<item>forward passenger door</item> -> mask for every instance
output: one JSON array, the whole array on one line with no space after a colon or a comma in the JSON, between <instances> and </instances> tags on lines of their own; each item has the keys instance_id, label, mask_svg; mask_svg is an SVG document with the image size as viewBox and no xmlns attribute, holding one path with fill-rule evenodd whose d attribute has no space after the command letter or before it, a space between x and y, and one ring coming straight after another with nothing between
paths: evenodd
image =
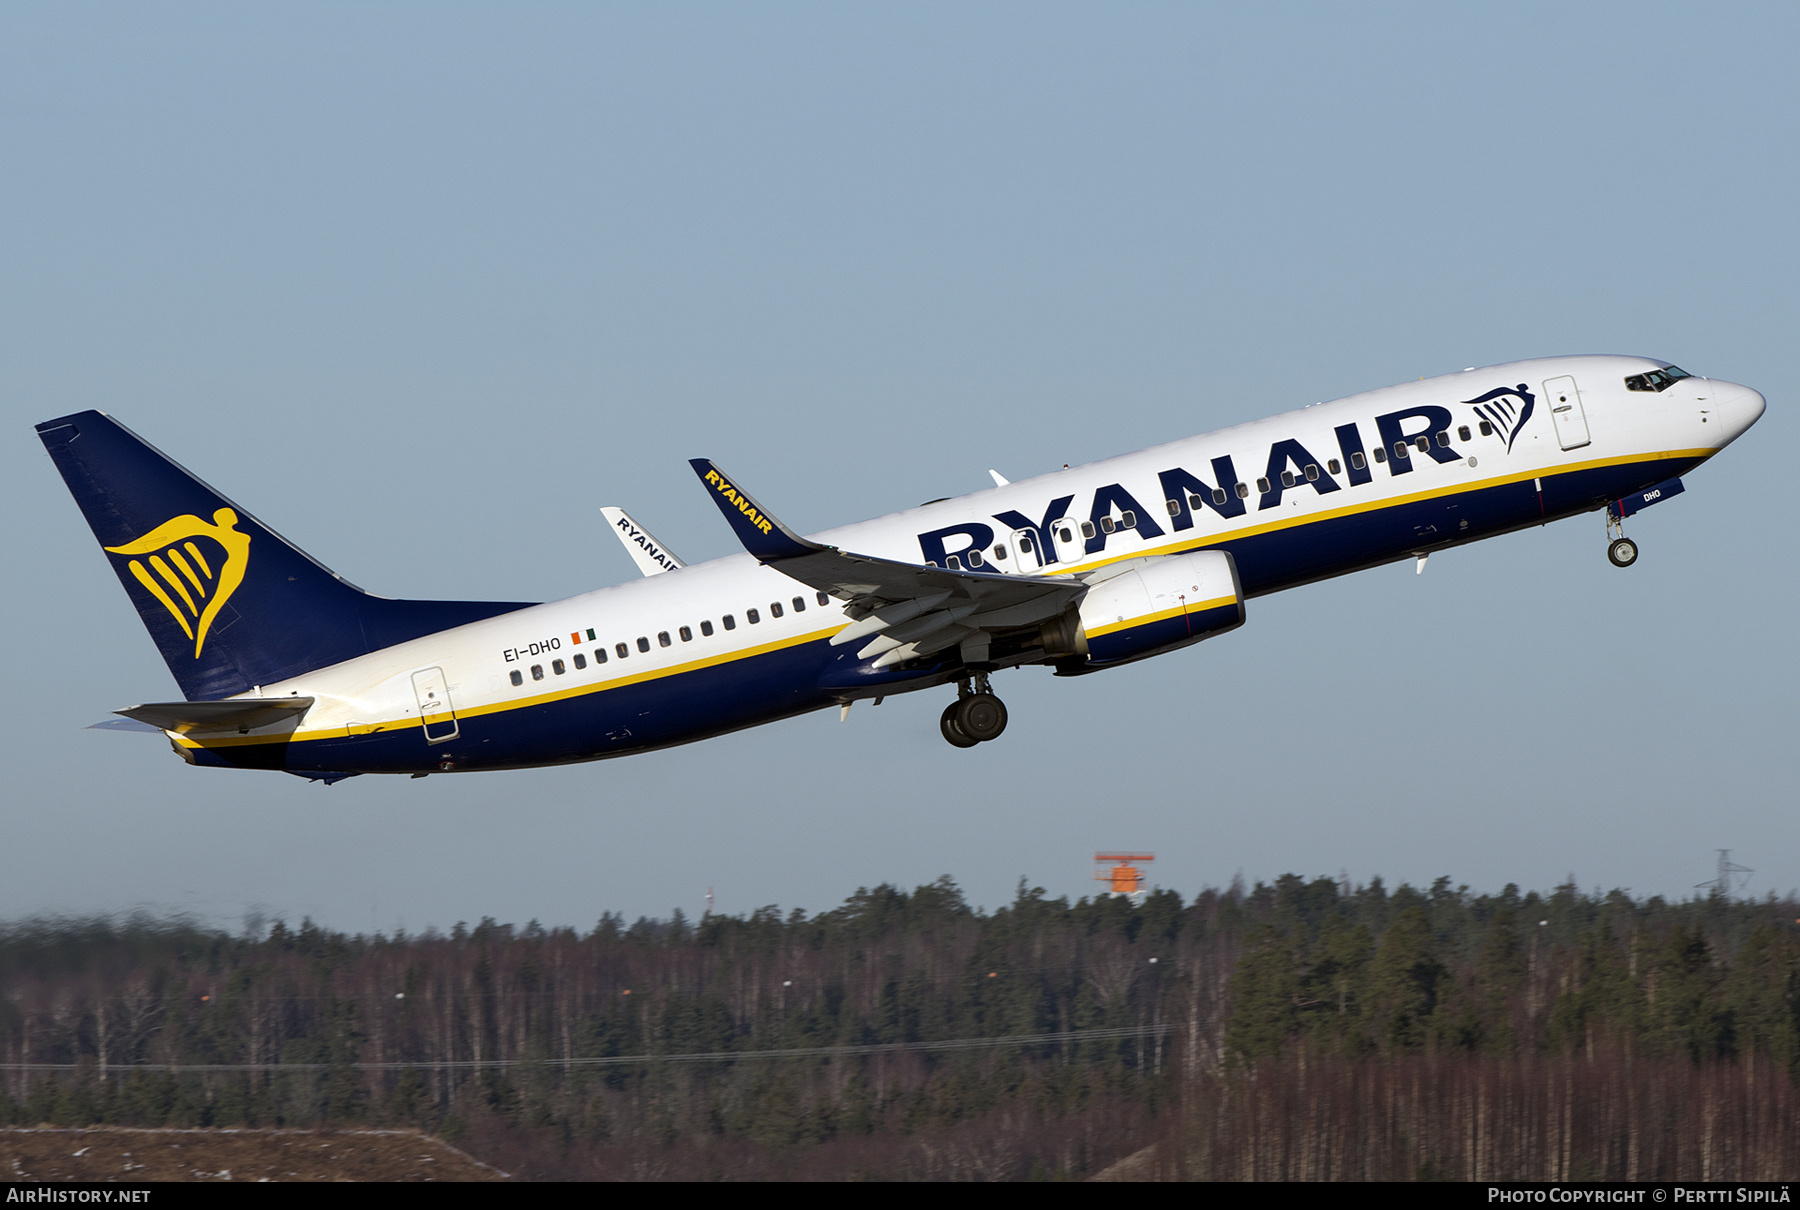
<instances>
[{"instance_id":1,"label":"forward passenger door","mask_svg":"<svg viewBox=\"0 0 1800 1210\"><path fill-rule=\"evenodd\" d=\"M1572 375L1545 380L1543 384L1546 405L1550 408L1560 448L1567 451L1588 445L1591 440L1578 389Z\"/></svg>"}]
</instances>

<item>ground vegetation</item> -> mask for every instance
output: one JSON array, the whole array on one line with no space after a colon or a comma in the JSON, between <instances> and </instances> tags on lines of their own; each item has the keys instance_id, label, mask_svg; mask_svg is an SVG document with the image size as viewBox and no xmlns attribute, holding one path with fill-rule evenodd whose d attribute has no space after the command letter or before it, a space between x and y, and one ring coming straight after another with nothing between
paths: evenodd
<instances>
[{"instance_id":1,"label":"ground vegetation","mask_svg":"<svg viewBox=\"0 0 1800 1210\"><path fill-rule=\"evenodd\" d=\"M1425 889L1290 875L1255 887L1065 901L1022 882L1012 903L977 911L947 877L924 887L863 889L835 909L627 921L607 914L591 930L482 922L437 933L356 936L280 921L233 931L149 918L17 922L0 930L0 1125L423 1129L518 1177L1083 1179L1135 1154L1135 1172L1187 1178L1790 1179L1800 1174L1795 1081L1800 1069L1800 907L1791 897L1744 900L1716 893L1678 901L1578 890L1476 894L1443 878Z\"/></svg>"}]
</instances>

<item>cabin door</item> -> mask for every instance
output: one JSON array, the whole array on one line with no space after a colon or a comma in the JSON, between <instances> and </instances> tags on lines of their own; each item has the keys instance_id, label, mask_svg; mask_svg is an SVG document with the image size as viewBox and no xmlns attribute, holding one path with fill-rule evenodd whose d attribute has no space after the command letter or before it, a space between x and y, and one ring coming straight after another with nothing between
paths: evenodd
<instances>
[{"instance_id":1,"label":"cabin door","mask_svg":"<svg viewBox=\"0 0 1800 1210\"><path fill-rule=\"evenodd\" d=\"M1573 377L1564 376L1544 381L1545 402L1550 408L1560 447L1565 451L1587 446L1591 440L1579 393Z\"/></svg>"},{"instance_id":2,"label":"cabin door","mask_svg":"<svg viewBox=\"0 0 1800 1210\"><path fill-rule=\"evenodd\" d=\"M1076 521L1065 517L1052 522L1049 527L1058 561L1066 565L1072 565L1080 562L1085 556L1085 540Z\"/></svg>"},{"instance_id":3,"label":"cabin door","mask_svg":"<svg viewBox=\"0 0 1800 1210\"><path fill-rule=\"evenodd\" d=\"M441 668L434 667L415 672L412 676L426 742L434 744L455 739L460 730L452 705L446 679Z\"/></svg>"},{"instance_id":4,"label":"cabin door","mask_svg":"<svg viewBox=\"0 0 1800 1210\"><path fill-rule=\"evenodd\" d=\"M1013 569L1016 574L1039 575L1043 561L1040 537L1035 529L1026 528L1013 531L1008 539L1014 555Z\"/></svg>"}]
</instances>

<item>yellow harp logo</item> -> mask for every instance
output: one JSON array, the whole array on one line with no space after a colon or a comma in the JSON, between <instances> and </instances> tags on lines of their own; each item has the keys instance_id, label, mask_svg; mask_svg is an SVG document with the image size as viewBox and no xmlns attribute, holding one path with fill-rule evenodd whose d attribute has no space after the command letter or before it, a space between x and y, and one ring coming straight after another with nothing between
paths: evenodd
<instances>
[{"instance_id":1,"label":"yellow harp logo","mask_svg":"<svg viewBox=\"0 0 1800 1210\"><path fill-rule=\"evenodd\" d=\"M233 509L223 507L214 513L212 525L191 514L175 517L131 543L105 549L111 553L129 556L148 555L147 561L133 557L128 567L138 582L161 603L195 644L195 659L200 657L208 630L223 606L244 578L251 536L234 530L239 519ZM219 547L209 555L193 540L204 538Z\"/></svg>"}]
</instances>

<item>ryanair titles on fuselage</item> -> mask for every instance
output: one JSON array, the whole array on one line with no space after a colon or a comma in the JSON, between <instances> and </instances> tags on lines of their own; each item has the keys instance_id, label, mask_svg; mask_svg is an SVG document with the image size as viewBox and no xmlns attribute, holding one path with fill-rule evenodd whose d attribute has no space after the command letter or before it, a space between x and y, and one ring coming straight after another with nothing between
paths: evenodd
<instances>
[{"instance_id":1,"label":"ryanair titles on fuselage","mask_svg":"<svg viewBox=\"0 0 1800 1210\"><path fill-rule=\"evenodd\" d=\"M1366 449L1361 425L1357 421L1333 426L1334 445L1316 452L1292 437L1271 443L1256 489L1258 512L1280 507L1284 492L1308 488L1321 496L1373 482L1375 466L1385 466L1389 478L1413 473L1415 453L1442 463L1460 462L1467 455L1456 448L1462 441L1449 407L1419 403L1373 417L1377 446ZM1130 528L1146 541L1166 534L1156 515L1162 512L1175 532L1193 529L1196 509L1211 509L1225 520L1246 516L1251 486L1241 479L1232 455L1212 458L1207 472L1176 466L1157 473L1162 498L1146 505L1121 483L1105 484L1094 491L1083 530L1083 557L1104 551L1109 533ZM1493 389L1461 404L1478 406L1471 420L1498 434L1505 451L1532 413L1534 398L1526 383ZM946 567L948 559L990 547L996 540L996 528L983 522L967 522L917 534L924 561ZM1050 532L1058 521L1080 521L1071 510L1075 495L1055 497L1039 520L1012 509L992 515L1009 531L1034 533L1042 563L1059 562L1058 546ZM1487 413L1497 402L1512 402L1516 423L1494 425Z\"/></svg>"}]
</instances>

